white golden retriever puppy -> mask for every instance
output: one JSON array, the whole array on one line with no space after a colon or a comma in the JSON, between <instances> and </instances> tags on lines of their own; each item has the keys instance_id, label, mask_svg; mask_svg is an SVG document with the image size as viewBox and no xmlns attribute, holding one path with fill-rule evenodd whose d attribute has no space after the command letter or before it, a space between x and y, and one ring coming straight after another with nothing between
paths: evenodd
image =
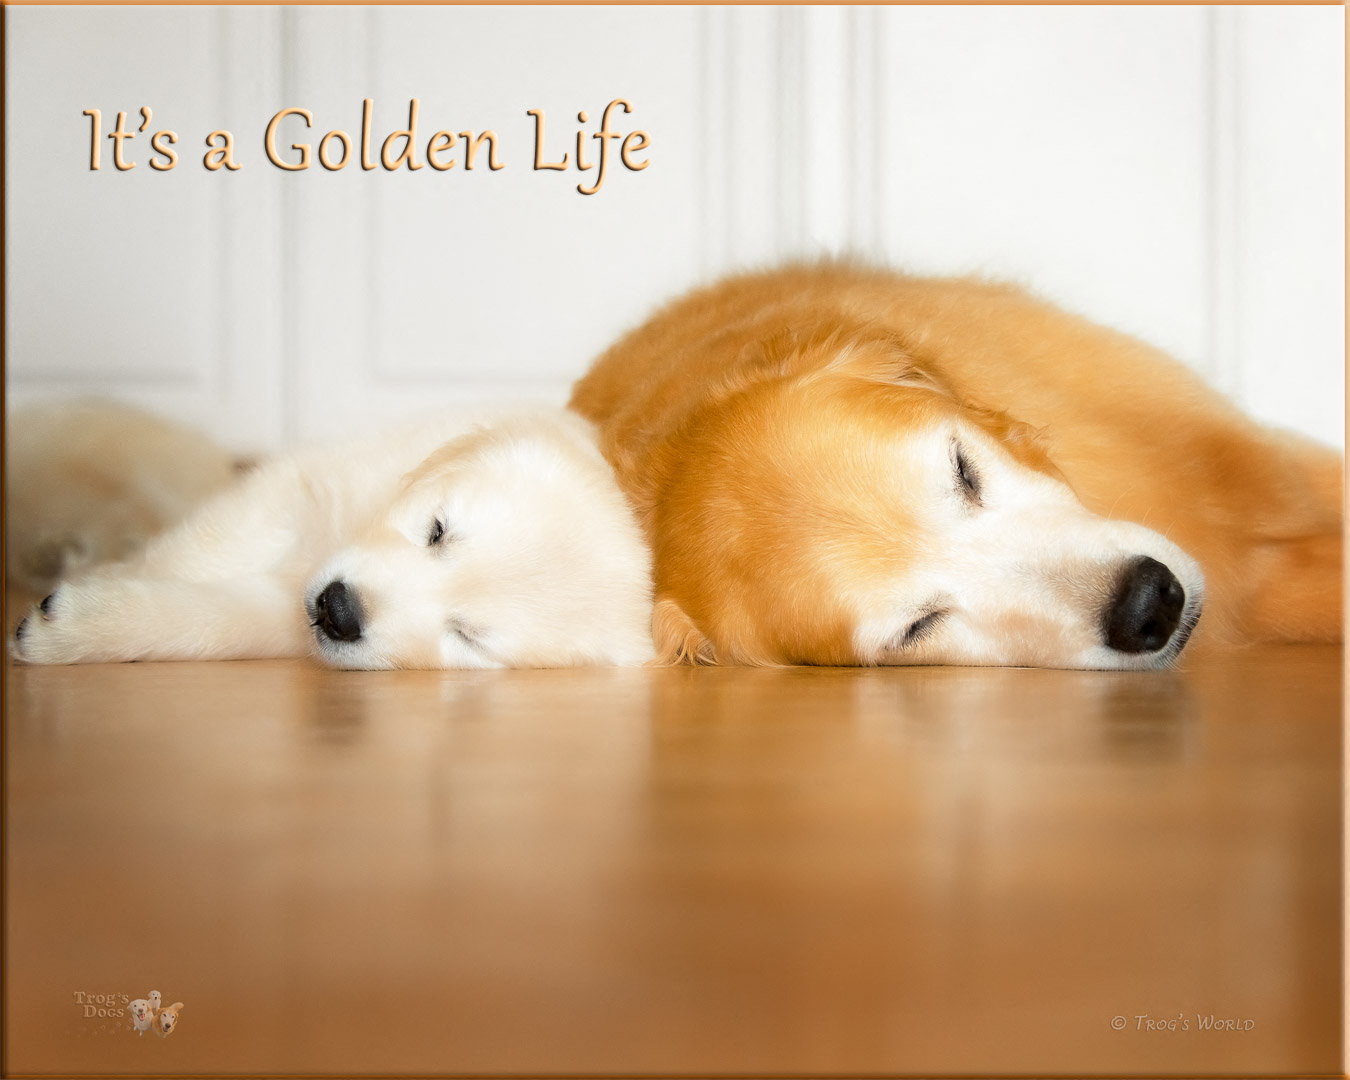
<instances>
[{"instance_id":1,"label":"white golden retriever puppy","mask_svg":"<svg viewBox=\"0 0 1350 1080\"><path fill-rule=\"evenodd\" d=\"M128 1012L132 1018L133 1029L142 1035L145 1031L150 1030L154 1012L159 1006L157 1002L153 1003L148 999L137 999L130 1002L124 1011Z\"/></svg>"},{"instance_id":2,"label":"white golden retriever puppy","mask_svg":"<svg viewBox=\"0 0 1350 1080\"><path fill-rule=\"evenodd\" d=\"M101 567L61 585L19 624L11 649L17 659L38 663L286 657L312 653L329 666L348 668L470 668L640 664L652 658L650 557L638 526L585 420L560 409L447 417L353 444L305 449L263 465L129 561Z\"/></svg>"}]
</instances>

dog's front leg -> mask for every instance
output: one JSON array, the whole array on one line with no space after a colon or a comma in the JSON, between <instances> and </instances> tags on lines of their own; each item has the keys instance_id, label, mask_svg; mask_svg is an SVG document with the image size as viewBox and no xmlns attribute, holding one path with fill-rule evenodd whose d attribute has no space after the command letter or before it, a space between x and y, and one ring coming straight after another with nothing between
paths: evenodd
<instances>
[{"instance_id":1,"label":"dog's front leg","mask_svg":"<svg viewBox=\"0 0 1350 1080\"><path fill-rule=\"evenodd\" d=\"M64 584L31 610L18 627L10 652L19 660L44 664L87 663L141 660L238 659L305 655L310 635L297 584L274 576L257 576L218 582L197 582L136 576L113 567Z\"/></svg>"}]
</instances>

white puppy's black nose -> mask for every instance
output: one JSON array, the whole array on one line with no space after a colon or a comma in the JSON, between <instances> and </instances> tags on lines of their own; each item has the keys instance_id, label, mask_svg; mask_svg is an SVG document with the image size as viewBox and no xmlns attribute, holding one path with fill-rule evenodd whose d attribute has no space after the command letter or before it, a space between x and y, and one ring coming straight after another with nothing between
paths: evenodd
<instances>
[{"instance_id":1,"label":"white puppy's black nose","mask_svg":"<svg viewBox=\"0 0 1350 1080\"><path fill-rule=\"evenodd\" d=\"M361 610L356 594L340 581L333 581L320 592L315 601L315 616L314 623L330 640L348 642L359 640L361 636Z\"/></svg>"},{"instance_id":2,"label":"white puppy's black nose","mask_svg":"<svg viewBox=\"0 0 1350 1080\"><path fill-rule=\"evenodd\" d=\"M1110 648L1127 653L1153 652L1162 649L1172 637L1180 622L1185 600L1185 591L1169 569L1157 560L1144 556L1130 563L1123 574L1106 613L1105 624L1106 643Z\"/></svg>"}]
</instances>

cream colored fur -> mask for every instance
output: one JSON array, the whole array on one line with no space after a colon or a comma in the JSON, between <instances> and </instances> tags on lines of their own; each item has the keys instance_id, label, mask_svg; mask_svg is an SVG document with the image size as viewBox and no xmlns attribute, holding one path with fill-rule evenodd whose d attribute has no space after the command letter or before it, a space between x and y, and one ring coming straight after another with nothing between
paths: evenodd
<instances>
[{"instance_id":1,"label":"cream colored fur","mask_svg":"<svg viewBox=\"0 0 1350 1080\"><path fill-rule=\"evenodd\" d=\"M20 660L49 663L313 656L332 666L354 668L516 667L643 663L652 657L649 553L586 421L560 410L441 417L352 444L305 449L266 463L131 560L94 569L63 584L22 623L11 651ZM359 596L364 618L360 640L332 641L313 625L317 595L332 581L342 581Z\"/></svg>"},{"instance_id":2,"label":"cream colored fur","mask_svg":"<svg viewBox=\"0 0 1350 1080\"><path fill-rule=\"evenodd\" d=\"M178 523L206 498L235 481L239 462L202 434L135 408L110 401L51 401L23 407L6 418L6 497L7 519L6 574L10 583L42 594L59 580L99 563L131 557L152 537Z\"/></svg>"}]
</instances>

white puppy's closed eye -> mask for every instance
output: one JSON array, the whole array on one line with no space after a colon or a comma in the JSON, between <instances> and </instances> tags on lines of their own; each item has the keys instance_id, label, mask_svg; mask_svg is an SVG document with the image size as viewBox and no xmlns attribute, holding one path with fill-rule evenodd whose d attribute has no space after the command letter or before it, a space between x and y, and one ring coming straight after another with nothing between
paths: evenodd
<instances>
[{"instance_id":1,"label":"white puppy's closed eye","mask_svg":"<svg viewBox=\"0 0 1350 1080\"><path fill-rule=\"evenodd\" d=\"M426 543L428 547L437 547L448 546L458 540L458 536L448 530L444 522L440 517L435 517L428 532Z\"/></svg>"},{"instance_id":2,"label":"white puppy's closed eye","mask_svg":"<svg viewBox=\"0 0 1350 1080\"><path fill-rule=\"evenodd\" d=\"M465 644L477 648L483 635L483 631L470 625L461 619L451 619L447 624L447 629Z\"/></svg>"}]
</instances>

